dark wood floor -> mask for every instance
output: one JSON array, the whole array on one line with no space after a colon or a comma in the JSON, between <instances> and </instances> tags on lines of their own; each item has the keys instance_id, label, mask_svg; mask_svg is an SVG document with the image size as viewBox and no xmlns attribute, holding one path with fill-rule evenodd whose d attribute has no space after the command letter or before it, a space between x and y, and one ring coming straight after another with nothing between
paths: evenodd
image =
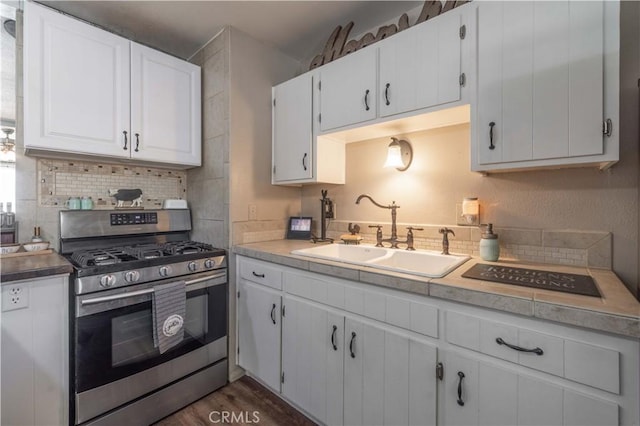
<instances>
[{"instance_id":1,"label":"dark wood floor","mask_svg":"<svg viewBox=\"0 0 640 426\"><path fill-rule=\"evenodd\" d=\"M316 424L295 410L254 380L245 376L240 379L218 390L155 424L157 426L202 426L215 424L220 425L250 425L271 426L288 425L310 426ZM227 418L222 417L227 413Z\"/></svg>"}]
</instances>

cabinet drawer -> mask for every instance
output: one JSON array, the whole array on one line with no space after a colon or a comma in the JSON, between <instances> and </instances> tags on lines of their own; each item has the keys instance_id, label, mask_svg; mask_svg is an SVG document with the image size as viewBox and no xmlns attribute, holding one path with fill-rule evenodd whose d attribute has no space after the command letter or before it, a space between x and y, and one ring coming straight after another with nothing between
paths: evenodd
<instances>
[{"instance_id":1,"label":"cabinet drawer","mask_svg":"<svg viewBox=\"0 0 640 426\"><path fill-rule=\"evenodd\" d=\"M447 310L445 322L446 339L449 343L530 368L564 378L613 393L620 394L620 355L618 351L572 340L560 335L553 335L506 323L507 320L499 322ZM600 367L593 368L594 363Z\"/></svg>"},{"instance_id":2,"label":"cabinet drawer","mask_svg":"<svg viewBox=\"0 0 640 426\"><path fill-rule=\"evenodd\" d=\"M270 266L270 264L264 262L245 259L239 259L239 263L240 277L248 281L268 286L275 289L282 290L282 271L276 267Z\"/></svg>"}]
</instances>

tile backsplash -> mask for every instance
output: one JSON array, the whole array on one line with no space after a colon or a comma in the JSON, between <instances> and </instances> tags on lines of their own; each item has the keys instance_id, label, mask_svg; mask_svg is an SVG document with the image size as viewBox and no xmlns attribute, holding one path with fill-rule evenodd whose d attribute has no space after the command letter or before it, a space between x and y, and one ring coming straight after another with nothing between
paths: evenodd
<instances>
[{"instance_id":1,"label":"tile backsplash","mask_svg":"<svg viewBox=\"0 0 640 426\"><path fill-rule=\"evenodd\" d=\"M75 196L92 198L96 209L109 209L115 206L116 200L108 195L108 189L141 189L143 193L142 207L149 208L161 208L163 199L182 199L186 197L187 183L186 171L171 170L147 167L77 161L42 159L38 159L37 163L38 185L38 201L40 206L53 207L63 207L66 200Z\"/></svg>"}]
</instances>

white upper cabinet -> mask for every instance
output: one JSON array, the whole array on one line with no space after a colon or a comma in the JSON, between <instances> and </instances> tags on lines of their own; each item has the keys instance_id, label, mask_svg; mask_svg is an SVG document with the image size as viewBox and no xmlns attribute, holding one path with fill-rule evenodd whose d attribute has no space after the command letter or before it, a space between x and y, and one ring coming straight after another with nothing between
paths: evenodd
<instances>
[{"instance_id":1,"label":"white upper cabinet","mask_svg":"<svg viewBox=\"0 0 640 426\"><path fill-rule=\"evenodd\" d=\"M573 1L541 2L524 1L520 2L481 2L478 6L478 91L476 121L472 138L472 170L486 171L550 166L554 167L581 164L598 164L606 166L618 160L617 109L618 84L617 67L619 43L617 16L619 6L617 2L588 1ZM610 118L613 124L611 136L603 135L603 123Z\"/></svg>"},{"instance_id":2,"label":"white upper cabinet","mask_svg":"<svg viewBox=\"0 0 640 426\"><path fill-rule=\"evenodd\" d=\"M461 50L462 37L464 33L461 29L461 15L456 11L450 11L431 20L426 24L417 25L391 37L379 45L379 115L383 117L460 100Z\"/></svg>"},{"instance_id":3,"label":"white upper cabinet","mask_svg":"<svg viewBox=\"0 0 640 426\"><path fill-rule=\"evenodd\" d=\"M24 77L25 89L25 149L31 152L70 156L77 155L137 160L143 162L183 167L199 166L201 162L201 137L200 68L194 65L157 51L136 44L125 39L27 1L25 7Z\"/></svg>"},{"instance_id":4,"label":"white upper cabinet","mask_svg":"<svg viewBox=\"0 0 640 426\"><path fill-rule=\"evenodd\" d=\"M140 160L198 166L201 159L201 83L200 68L195 65L135 43L131 43L131 157Z\"/></svg>"},{"instance_id":5,"label":"white upper cabinet","mask_svg":"<svg viewBox=\"0 0 640 426\"><path fill-rule=\"evenodd\" d=\"M272 88L273 103L272 116L272 184L287 185L296 185L308 183L320 183L343 184L345 180L345 143L323 136L318 136L319 123L313 118L318 116L319 100L318 78L317 73L309 72L292 79Z\"/></svg>"},{"instance_id":6,"label":"white upper cabinet","mask_svg":"<svg viewBox=\"0 0 640 426\"><path fill-rule=\"evenodd\" d=\"M307 73L274 87L272 91L273 99L273 113L272 117L273 125L272 145L273 159L273 183L311 179L313 175L313 154L312 143L313 133L312 124L313 78L312 74Z\"/></svg>"},{"instance_id":7,"label":"white upper cabinet","mask_svg":"<svg viewBox=\"0 0 640 426\"><path fill-rule=\"evenodd\" d=\"M24 63L25 118L24 127L26 148L41 149L49 151L89 153L96 155L129 158L129 151L125 147L125 131L129 131L130 103L129 96L130 72L129 41L114 35L29 2L25 2Z\"/></svg>"},{"instance_id":8,"label":"white upper cabinet","mask_svg":"<svg viewBox=\"0 0 640 426\"><path fill-rule=\"evenodd\" d=\"M368 121L376 118L376 106L377 50L373 48L366 48L353 53L320 68L320 131L325 131L357 123Z\"/></svg>"}]
</instances>

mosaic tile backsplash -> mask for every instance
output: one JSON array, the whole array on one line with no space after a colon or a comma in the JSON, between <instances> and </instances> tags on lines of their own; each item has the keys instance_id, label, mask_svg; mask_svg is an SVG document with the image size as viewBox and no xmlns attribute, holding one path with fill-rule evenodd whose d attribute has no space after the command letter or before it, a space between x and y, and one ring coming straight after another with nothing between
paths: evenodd
<instances>
[{"instance_id":1,"label":"mosaic tile backsplash","mask_svg":"<svg viewBox=\"0 0 640 426\"><path fill-rule=\"evenodd\" d=\"M110 209L115 207L116 200L108 195L108 189L141 189L143 193L142 207L149 208L161 208L163 199L182 199L186 198L187 184L186 171L161 169L146 167L77 161L42 159L37 160L37 169L39 182L38 201L41 206L54 206L63 207L67 199L71 197L92 197L95 209Z\"/></svg>"}]
</instances>

